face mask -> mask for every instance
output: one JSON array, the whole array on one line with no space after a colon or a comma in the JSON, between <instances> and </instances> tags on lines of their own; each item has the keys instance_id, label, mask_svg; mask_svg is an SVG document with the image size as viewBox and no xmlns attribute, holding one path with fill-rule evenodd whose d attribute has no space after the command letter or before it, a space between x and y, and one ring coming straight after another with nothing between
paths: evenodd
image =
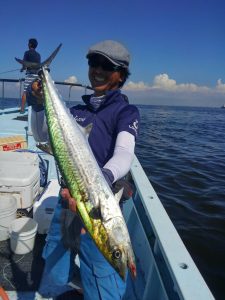
<instances>
[{"instance_id":1,"label":"face mask","mask_svg":"<svg viewBox=\"0 0 225 300\"><path fill-rule=\"evenodd\" d=\"M98 110L98 109L104 101L105 99L105 95L101 96L97 97L93 96L90 98L90 104L92 108L94 111Z\"/></svg>"}]
</instances>

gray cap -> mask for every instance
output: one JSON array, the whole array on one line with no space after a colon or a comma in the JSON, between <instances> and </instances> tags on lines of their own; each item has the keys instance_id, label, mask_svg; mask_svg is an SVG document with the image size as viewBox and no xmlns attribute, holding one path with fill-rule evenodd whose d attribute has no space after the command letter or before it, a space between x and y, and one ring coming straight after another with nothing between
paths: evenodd
<instances>
[{"instance_id":1,"label":"gray cap","mask_svg":"<svg viewBox=\"0 0 225 300\"><path fill-rule=\"evenodd\" d=\"M90 48L86 57L89 58L93 55L95 54L99 54L105 57L109 60L115 65L125 67L123 68L128 68L130 60L130 55L128 51L123 45L118 42L111 40L105 40L90 47Z\"/></svg>"}]
</instances>

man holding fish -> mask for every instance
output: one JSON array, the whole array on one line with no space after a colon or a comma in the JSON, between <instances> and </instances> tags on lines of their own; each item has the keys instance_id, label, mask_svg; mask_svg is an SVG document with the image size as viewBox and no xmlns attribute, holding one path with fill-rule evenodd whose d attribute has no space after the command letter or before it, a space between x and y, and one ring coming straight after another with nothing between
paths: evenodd
<instances>
[{"instance_id":1,"label":"man holding fish","mask_svg":"<svg viewBox=\"0 0 225 300\"><path fill-rule=\"evenodd\" d=\"M127 266L132 276L136 277L136 269L134 257L127 230L118 204L124 189L113 195L111 190L119 180L129 172L134 155L135 143L138 133L138 127L140 118L138 110L135 105L130 105L126 96L121 93L121 89L129 75L130 54L124 46L116 41L107 40L91 46L86 56L89 67L89 78L94 94L82 96L84 104L75 106L70 109L70 114L74 117L66 123L67 116L61 118L63 124L64 132L70 130L72 122L77 123L79 134L83 131L80 140L75 141L76 137L70 139L75 143L80 143L73 148L66 148L65 152L75 153L77 173L73 175L75 180L69 178L65 164L58 157L62 147L57 150L58 145L54 140L54 130L49 129L59 124L52 125L51 115L52 103L48 104L48 99L55 97L54 87L47 71L43 70L41 84L45 101L43 108L32 105L32 128L34 137L37 142L46 142L49 133L53 153L59 166L60 171L65 182L65 186L61 191L61 195L48 235L43 255L46 261L45 269L41 283L40 292L46 296L54 296L69 289L66 285L72 272L71 260L78 251L80 262L80 270L84 299L122 299L126 289ZM62 209L67 204L73 213L72 219L78 232L76 234L76 243L71 247L69 241L62 237L62 232L65 232L65 218L70 217L64 214L64 226L62 222ZM86 136L94 159L85 156L87 146L82 149L83 136ZM35 82L32 86L32 95L39 94L39 88ZM62 138L67 141L62 130ZM73 181L78 184L73 189ZM81 217L82 223L78 219L77 214ZM61 111L60 106L54 111ZM94 160L98 163L96 168Z\"/></svg>"}]
</instances>

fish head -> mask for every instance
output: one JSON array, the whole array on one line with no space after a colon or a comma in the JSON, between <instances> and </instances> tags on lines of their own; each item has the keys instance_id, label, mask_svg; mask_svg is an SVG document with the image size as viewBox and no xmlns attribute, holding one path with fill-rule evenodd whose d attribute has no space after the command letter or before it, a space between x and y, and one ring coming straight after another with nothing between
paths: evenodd
<instances>
[{"instance_id":1,"label":"fish head","mask_svg":"<svg viewBox=\"0 0 225 300\"><path fill-rule=\"evenodd\" d=\"M117 244L117 246L113 248L111 260L112 260L113 267L114 267L124 281L126 280L127 271L127 267L128 268L133 279L136 277L136 266L132 250L131 252L132 252L131 254L128 248L121 245L119 247Z\"/></svg>"},{"instance_id":2,"label":"fish head","mask_svg":"<svg viewBox=\"0 0 225 300\"><path fill-rule=\"evenodd\" d=\"M109 247L111 258L110 256L110 261L112 265L119 274L124 281L126 279L127 269L129 269L132 277L135 278L136 276L136 269L135 260L133 252L128 233L125 226L124 222L122 222L121 218L117 218L113 219L107 224L108 230L107 229L109 240Z\"/></svg>"}]
</instances>

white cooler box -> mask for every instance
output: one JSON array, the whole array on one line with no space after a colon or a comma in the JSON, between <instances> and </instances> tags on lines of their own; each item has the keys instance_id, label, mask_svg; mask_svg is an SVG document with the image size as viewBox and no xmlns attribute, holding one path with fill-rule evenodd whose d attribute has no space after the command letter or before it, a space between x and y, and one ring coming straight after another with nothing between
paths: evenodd
<instances>
[{"instance_id":1,"label":"white cooler box","mask_svg":"<svg viewBox=\"0 0 225 300\"><path fill-rule=\"evenodd\" d=\"M55 180L50 181L46 189L38 201L36 201L33 207L33 218L38 224L38 233L41 234L47 234L50 225L52 220L55 208L58 202L58 198L59 192L60 187L57 179L53 179Z\"/></svg>"},{"instance_id":2,"label":"white cooler box","mask_svg":"<svg viewBox=\"0 0 225 300\"><path fill-rule=\"evenodd\" d=\"M0 192L8 193L16 198L17 202L17 209L28 209L32 207L34 202L40 191L40 175L38 155L34 153L24 152L0 152Z\"/></svg>"},{"instance_id":3,"label":"white cooler box","mask_svg":"<svg viewBox=\"0 0 225 300\"><path fill-rule=\"evenodd\" d=\"M37 154L36 153L28 152L18 152L0 151L0 166L2 162L13 163L17 165L18 164L28 165L33 166L39 166L39 159Z\"/></svg>"}]
</instances>

